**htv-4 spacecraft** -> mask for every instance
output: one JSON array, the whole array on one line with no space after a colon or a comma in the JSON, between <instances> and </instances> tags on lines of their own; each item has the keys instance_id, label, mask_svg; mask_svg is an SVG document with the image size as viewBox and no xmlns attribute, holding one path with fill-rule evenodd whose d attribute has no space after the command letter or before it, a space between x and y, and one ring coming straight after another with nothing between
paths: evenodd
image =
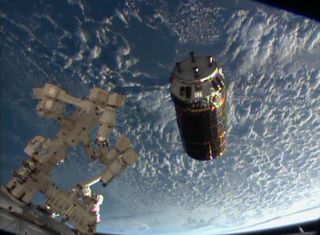
<instances>
[{"instance_id":1,"label":"htv-4 spacecraft","mask_svg":"<svg viewBox=\"0 0 320 235\"><path fill-rule=\"evenodd\" d=\"M1 188L1 206L1 216L4 208L7 212L6 217L13 216L29 221L33 224L39 225L58 234L75 234L71 231L62 233L62 227L49 217L39 220L45 216L36 210L31 210L29 206L37 192L43 193L47 200L41 208L46 211L48 215L60 215L63 219L73 226L75 230L82 234L93 234L99 221L99 209L103 200L102 195L91 193L90 186L100 181L105 186L115 177L120 175L128 166L133 164L138 160L138 155L132 148L129 139L124 136L120 136L113 148L108 149L108 139L115 125L116 115L116 109L124 105L126 96L115 93L109 93L99 88L91 88L89 99L85 100L79 99L68 94L63 89L48 83L42 88L37 88L33 90L35 98L40 99L36 110L40 116L52 118L58 121L61 127L56 136L51 139L40 136L33 138L26 147L24 151L29 157L27 160L23 161L19 169L14 172L13 176L6 186ZM50 172L67 158L67 147L82 144L90 160L98 160L107 166L101 173L85 182L80 182L69 190L61 190L51 179ZM76 106L75 111L67 116L65 112L65 104L70 104ZM98 125L95 144L92 144L90 131ZM22 234L29 234L26 229ZM66 225L63 231L68 231Z\"/></svg>"},{"instance_id":2,"label":"htv-4 spacecraft","mask_svg":"<svg viewBox=\"0 0 320 235\"><path fill-rule=\"evenodd\" d=\"M187 154L191 157L198 160L210 160L222 156L227 147L227 116L226 112L227 94L226 84L221 66L214 60L212 56L196 56L192 51L189 58L177 63L173 69L170 79L170 89L171 97L175 107L177 122L183 146Z\"/></svg>"}]
</instances>

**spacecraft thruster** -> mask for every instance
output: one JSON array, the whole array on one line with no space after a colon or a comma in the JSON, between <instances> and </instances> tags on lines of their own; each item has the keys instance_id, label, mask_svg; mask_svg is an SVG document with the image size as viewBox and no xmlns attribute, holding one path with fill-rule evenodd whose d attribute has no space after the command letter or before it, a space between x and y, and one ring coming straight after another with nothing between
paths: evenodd
<instances>
[{"instance_id":1,"label":"spacecraft thruster","mask_svg":"<svg viewBox=\"0 0 320 235\"><path fill-rule=\"evenodd\" d=\"M222 70L222 66L215 61L212 56L196 56L192 51L189 58L177 63L173 69L170 79L170 89L171 97L175 107L177 122L183 146L187 154L191 157L198 160L210 160L222 156L227 147L227 116L226 112L227 94L226 84Z\"/></svg>"}]
</instances>

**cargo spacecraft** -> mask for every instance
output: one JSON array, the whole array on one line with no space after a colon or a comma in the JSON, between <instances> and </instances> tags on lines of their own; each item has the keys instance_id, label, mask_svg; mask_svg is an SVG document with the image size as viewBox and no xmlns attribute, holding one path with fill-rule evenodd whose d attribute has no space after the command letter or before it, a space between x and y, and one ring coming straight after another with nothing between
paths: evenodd
<instances>
[{"instance_id":1,"label":"cargo spacecraft","mask_svg":"<svg viewBox=\"0 0 320 235\"><path fill-rule=\"evenodd\" d=\"M173 69L170 79L170 89L171 97L175 107L177 123L184 149L189 156L197 160L210 160L222 156L227 147L227 116L226 112L227 94L226 84L221 66L216 62L212 56L196 56L192 51L189 58L177 63Z\"/></svg>"},{"instance_id":2,"label":"cargo spacecraft","mask_svg":"<svg viewBox=\"0 0 320 235\"><path fill-rule=\"evenodd\" d=\"M9 224L18 223L19 231L14 229L10 232L25 234L34 234L34 230L40 231L36 226L54 231L54 234L75 234L66 226L53 220L51 216L58 215L64 219L62 221L72 225L77 234L93 234L100 219L99 211L103 200L102 195L91 193L91 186L100 181L104 187L118 176L129 166L134 164L138 160L138 155L132 148L129 139L123 135L119 137L114 147L108 149L108 140L115 125L116 117L116 109L124 105L126 97L120 94L107 92L99 88L91 88L89 99L83 100L69 95L63 89L48 83L42 88L37 88L33 90L35 98L39 100L37 111L40 116L52 118L59 122L61 127L55 137L51 139L40 136L34 137L23 151L30 157L23 161L19 169L13 172L13 176L5 187L1 187L0 198L0 207L1 227L5 228ZM105 169L94 177L84 182L80 182L69 190L62 190L51 180L51 173L53 169L67 158L67 147L79 145L83 145L86 155L92 160L96 160L106 165ZM33 198L40 191L47 199L45 204L39 206L40 211L35 207L30 207ZM75 111L67 116L65 112L66 103L76 107ZM91 140L91 131L98 126L96 135L95 146ZM30 222L21 232L20 218Z\"/></svg>"}]
</instances>

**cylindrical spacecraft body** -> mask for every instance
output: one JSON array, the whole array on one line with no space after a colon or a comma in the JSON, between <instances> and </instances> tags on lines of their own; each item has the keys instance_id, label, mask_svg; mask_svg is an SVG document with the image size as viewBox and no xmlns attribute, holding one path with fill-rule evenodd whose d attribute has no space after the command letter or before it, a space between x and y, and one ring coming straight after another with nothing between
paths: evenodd
<instances>
[{"instance_id":1,"label":"cylindrical spacecraft body","mask_svg":"<svg viewBox=\"0 0 320 235\"><path fill-rule=\"evenodd\" d=\"M222 68L211 56L195 56L192 51L189 58L177 63L172 72L170 79L170 89L171 97L174 103L175 107L177 122L183 146L187 154L191 157L198 160L210 160L222 156L227 147L227 116L226 112L227 94L227 89Z\"/></svg>"}]
</instances>

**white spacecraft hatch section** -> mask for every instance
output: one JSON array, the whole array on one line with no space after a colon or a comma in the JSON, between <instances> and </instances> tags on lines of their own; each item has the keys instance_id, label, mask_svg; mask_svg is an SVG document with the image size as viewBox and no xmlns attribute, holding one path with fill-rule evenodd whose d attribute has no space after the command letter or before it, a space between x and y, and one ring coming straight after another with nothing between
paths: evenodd
<instances>
[{"instance_id":1,"label":"white spacecraft hatch section","mask_svg":"<svg viewBox=\"0 0 320 235\"><path fill-rule=\"evenodd\" d=\"M59 87L47 83L43 88L35 88L33 91L35 98L40 100L37 106L37 111L40 116L52 118L56 120L60 123L61 127L54 139L48 139L41 136L37 136L32 139L23 151L29 156L29 159L23 161L20 168L13 173L13 177L6 186L2 188L13 201L26 205L30 204L37 191L43 193L47 199L46 205L44 207L47 212L52 215L57 214L63 217L65 221L73 225L77 231L83 234L93 234L100 219L99 210L103 200L102 195L91 194L90 186L100 181L105 186L122 173L129 165L133 165L138 159L137 153L132 149L131 144L128 138L124 136L120 137L112 149L108 150L108 140L115 125L116 117L116 109L124 105L126 96L115 93L111 94L99 88L92 88L88 100L82 100L69 95ZM85 152L91 160L97 160L106 165L106 168L95 177L84 182L78 184L68 191L64 191L52 182L50 174L54 167L63 162L67 156L66 151L69 146L75 146L81 144L84 146ZM99 125L96 137L95 144L91 143L89 131L97 125ZM65 116L65 104L70 104L77 107L75 111L69 116Z\"/></svg>"}]
</instances>

